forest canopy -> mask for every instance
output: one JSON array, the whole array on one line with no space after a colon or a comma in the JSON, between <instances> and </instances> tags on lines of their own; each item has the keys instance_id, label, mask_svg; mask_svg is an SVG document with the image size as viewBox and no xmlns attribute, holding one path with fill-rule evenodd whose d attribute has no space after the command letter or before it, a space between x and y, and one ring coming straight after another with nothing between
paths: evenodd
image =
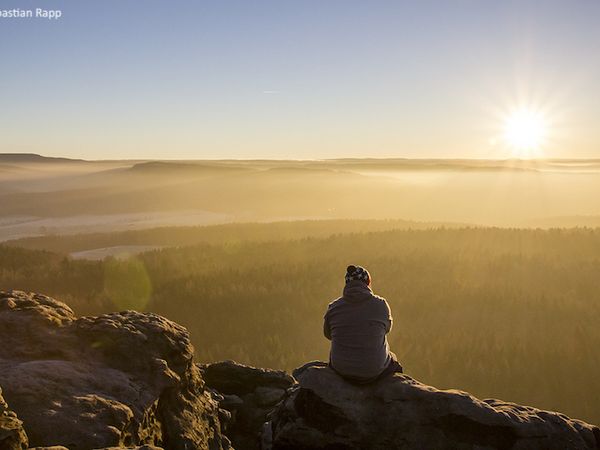
<instances>
[{"instance_id":1,"label":"forest canopy","mask_svg":"<svg viewBox=\"0 0 600 450\"><path fill-rule=\"evenodd\" d=\"M239 241L227 239L150 251L128 259L109 258L102 261L73 260L65 254L0 245L0 288L42 292L67 302L79 315L133 308L159 313L189 328L199 362L232 359L254 365L289 370L311 359L327 359L328 343L322 335L322 317L328 303L341 294L345 265L360 264L371 270L375 292L389 300L396 324L388 340L409 374L426 383L445 388L460 388L481 397L494 397L554 410L595 423L600 422L600 408L596 400L600 395L600 327L600 229L564 229L542 230L484 228L437 229L406 229L338 234Z\"/></svg>"}]
</instances>

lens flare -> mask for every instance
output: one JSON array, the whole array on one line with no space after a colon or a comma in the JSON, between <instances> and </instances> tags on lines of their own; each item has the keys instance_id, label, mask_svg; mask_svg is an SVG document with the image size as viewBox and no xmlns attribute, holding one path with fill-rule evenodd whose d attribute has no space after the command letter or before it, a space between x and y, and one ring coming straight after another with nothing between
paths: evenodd
<instances>
[{"instance_id":1,"label":"lens flare","mask_svg":"<svg viewBox=\"0 0 600 450\"><path fill-rule=\"evenodd\" d=\"M134 257L123 259L117 259L115 258L107 260L104 265L104 293L118 310L133 309L140 311L144 311L149 301L152 291L152 284L149 275L143 262Z\"/></svg>"}]
</instances>

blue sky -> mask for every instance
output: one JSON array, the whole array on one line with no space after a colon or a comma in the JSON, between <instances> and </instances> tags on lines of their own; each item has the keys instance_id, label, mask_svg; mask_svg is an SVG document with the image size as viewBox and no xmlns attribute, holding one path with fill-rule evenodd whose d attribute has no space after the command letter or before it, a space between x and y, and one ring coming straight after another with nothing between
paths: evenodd
<instances>
[{"instance_id":1,"label":"blue sky","mask_svg":"<svg viewBox=\"0 0 600 450\"><path fill-rule=\"evenodd\" d=\"M556 157L600 157L600 87L600 1L576 1L360 1L242 1L70 0L3 0L1 9L60 8L64 15L58 22L41 19L0 19L0 134L0 152L29 152L94 159L111 158L270 158L401 157L512 157L511 149L498 143L504 115L524 104L545 112L549 135L539 154Z\"/></svg>"}]
</instances>

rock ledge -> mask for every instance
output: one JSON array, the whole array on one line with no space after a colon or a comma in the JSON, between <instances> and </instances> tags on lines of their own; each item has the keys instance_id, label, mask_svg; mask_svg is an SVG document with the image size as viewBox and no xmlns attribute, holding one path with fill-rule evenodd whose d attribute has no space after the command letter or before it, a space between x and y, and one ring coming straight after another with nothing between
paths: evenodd
<instances>
[{"instance_id":1,"label":"rock ledge","mask_svg":"<svg viewBox=\"0 0 600 450\"><path fill-rule=\"evenodd\" d=\"M221 434L218 406L206 389L199 370L193 362L193 349L186 329L160 316L129 311L98 316L77 318L67 305L44 295L14 291L0 293L0 381L6 401L22 422L32 447L63 446L71 450L148 445L174 449L206 449L217 450L229 448L229 440Z\"/></svg>"},{"instance_id":2,"label":"rock ledge","mask_svg":"<svg viewBox=\"0 0 600 450\"><path fill-rule=\"evenodd\" d=\"M465 392L453 390L442 391L420 383L406 375L396 374L372 385L358 386L346 382L328 367L309 367L294 373L298 383L273 413L270 428L273 449L416 449L468 449L555 450L600 449L600 429L579 420L570 419L565 415L492 399L479 400Z\"/></svg>"}]
</instances>

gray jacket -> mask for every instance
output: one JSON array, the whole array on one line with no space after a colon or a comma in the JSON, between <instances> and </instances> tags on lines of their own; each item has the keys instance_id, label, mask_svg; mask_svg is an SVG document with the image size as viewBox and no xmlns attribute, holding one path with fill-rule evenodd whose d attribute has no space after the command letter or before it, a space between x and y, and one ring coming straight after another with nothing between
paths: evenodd
<instances>
[{"instance_id":1,"label":"gray jacket","mask_svg":"<svg viewBox=\"0 0 600 450\"><path fill-rule=\"evenodd\" d=\"M391 361L386 335L392 328L392 318L389 306L385 299L374 294L369 286L361 281L351 281L345 285L342 297L330 303L324 318L324 335L331 340L330 363L340 374L359 379L370 379L379 375Z\"/></svg>"}]
</instances>

